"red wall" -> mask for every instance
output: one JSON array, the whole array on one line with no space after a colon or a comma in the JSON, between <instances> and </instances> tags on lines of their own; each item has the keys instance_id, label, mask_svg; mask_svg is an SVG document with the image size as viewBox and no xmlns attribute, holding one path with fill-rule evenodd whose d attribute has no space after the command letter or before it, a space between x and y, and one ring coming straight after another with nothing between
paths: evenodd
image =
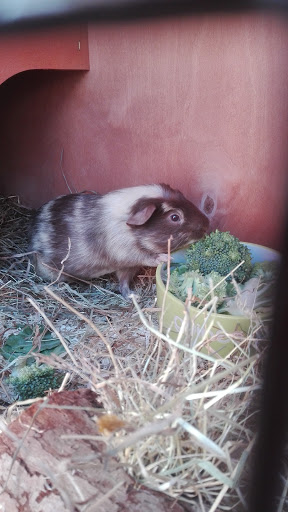
<instances>
[{"instance_id":1,"label":"red wall","mask_svg":"<svg viewBox=\"0 0 288 512\"><path fill-rule=\"evenodd\" d=\"M1 127L1 161L0 192L4 194L19 194L24 204L37 206L56 195L69 192L64 175L72 191L92 189L102 192L118 187L143 183L163 181L179 188L199 206L207 194L213 199L216 210L212 218L212 226L231 231L243 240L261 243L277 248L283 225L284 193L286 186L288 87L288 26L274 15L250 15L207 17L105 26L90 26L89 34L90 72L30 71L14 76L0 87ZM62 168L60 160L64 149Z\"/></svg>"}]
</instances>

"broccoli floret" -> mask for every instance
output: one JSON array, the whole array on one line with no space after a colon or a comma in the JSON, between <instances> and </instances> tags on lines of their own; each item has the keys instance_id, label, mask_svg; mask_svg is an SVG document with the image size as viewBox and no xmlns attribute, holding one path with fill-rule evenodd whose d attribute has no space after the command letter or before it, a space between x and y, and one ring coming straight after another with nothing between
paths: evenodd
<instances>
[{"instance_id":1,"label":"broccoli floret","mask_svg":"<svg viewBox=\"0 0 288 512\"><path fill-rule=\"evenodd\" d=\"M227 276L240 262L245 261L237 270L232 273L237 282L244 282L249 278L252 269L251 254L247 246L241 243L239 239L227 232L222 232L216 229L216 231L198 241L198 242L191 244L187 252L187 265L190 270L198 270L201 274L205 275L209 274L213 271L218 273L223 277ZM231 275L226 279L231 281Z\"/></svg>"},{"instance_id":2,"label":"broccoli floret","mask_svg":"<svg viewBox=\"0 0 288 512\"><path fill-rule=\"evenodd\" d=\"M191 288L192 294L192 304L199 304L204 298L207 302L214 296L218 297L218 304L222 303L227 294L226 291L226 283L224 280L222 283L218 284L223 278L217 272L212 272L205 276L201 275L199 271L187 271L184 273L179 273L178 270L174 270L171 274L170 279L169 290L181 300L185 301L188 295L188 289ZM215 285L216 287L212 292L211 290Z\"/></svg>"},{"instance_id":3,"label":"broccoli floret","mask_svg":"<svg viewBox=\"0 0 288 512\"><path fill-rule=\"evenodd\" d=\"M192 295L194 295L195 286L197 282L201 276L199 272L195 271L187 272L183 272L183 266L181 269L180 267L171 272L170 279L169 290L181 300L185 301L190 287L192 291Z\"/></svg>"},{"instance_id":4,"label":"broccoli floret","mask_svg":"<svg viewBox=\"0 0 288 512\"><path fill-rule=\"evenodd\" d=\"M265 261L261 262L257 262L253 265L252 270L250 277L259 277L264 281L269 281L277 279L279 272L279 262L277 261Z\"/></svg>"},{"instance_id":5,"label":"broccoli floret","mask_svg":"<svg viewBox=\"0 0 288 512\"><path fill-rule=\"evenodd\" d=\"M198 287L195 291L195 296L201 300L204 299L208 301L214 296L218 297L218 305L223 301L227 294L226 287L226 281L219 282L224 278L218 273L213 271L205 276L200 275L202 276L198 283ZM214 288L212 292L212 288Z\"/></svg>"},{"instance_id":6,"label":"broccoli floret","mask_svg":"<svg viewBox=\"0 0 288 512\"><path fill-rule=\"evenodd\" d=\"M20 368L15 376L11 376L8 380L8 383L12 386L15 393L20 400L25 400L45 396L45 392L50 389L56 389L59 385L60 376L56 374L54 368L46 366L39 366L33 365Z\"/></svg>"}]
</instances>

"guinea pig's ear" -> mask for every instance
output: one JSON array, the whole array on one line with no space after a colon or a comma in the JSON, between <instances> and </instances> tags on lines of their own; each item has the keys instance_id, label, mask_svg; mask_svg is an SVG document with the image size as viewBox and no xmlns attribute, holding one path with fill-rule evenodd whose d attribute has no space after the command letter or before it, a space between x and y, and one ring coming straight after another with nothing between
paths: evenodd
<instances>
[{"instance_id":1,"label":"guinea pig's ear","mask_svg":"<svg viewBox=\"0 0 288 512\"><path fill-rule=\"evenodd\" d=\"M136 202L133 208L131 213L126 222L127 225L142 225L146 223L150 218L156 209L156 205L152 203L148 204L145 205L140 203L138 206Z\"/></svg>"}]
</instances>

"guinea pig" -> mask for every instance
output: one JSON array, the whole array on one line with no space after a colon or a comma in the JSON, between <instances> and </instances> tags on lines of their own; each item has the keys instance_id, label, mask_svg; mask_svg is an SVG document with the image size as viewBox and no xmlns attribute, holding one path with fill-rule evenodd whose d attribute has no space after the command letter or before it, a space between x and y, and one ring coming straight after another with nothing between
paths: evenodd
<instances>
[{"instance_id":1,"label":"guinea pig","mask_svg":"<svg viewBox=\"0 0 288 512\"><path fill-rule=\"evenodd\" d=\"M156 267L159 263L168 261L168 240L171 236L171 252L203 237L208 230L209 222L207 217L179 191L165 184L151 184L112 191L103 195L92 193L78 193L61 196L45 204L36 212L30 228L30 243L29 250L34 252L33 261L36 273L45 279L56 279L62 269L60 280L69 280L74 278L90 279L115 272L119 281L120 293L126 298L131 294L130 285L140 266Z\"/></svg>"}]
</instances>

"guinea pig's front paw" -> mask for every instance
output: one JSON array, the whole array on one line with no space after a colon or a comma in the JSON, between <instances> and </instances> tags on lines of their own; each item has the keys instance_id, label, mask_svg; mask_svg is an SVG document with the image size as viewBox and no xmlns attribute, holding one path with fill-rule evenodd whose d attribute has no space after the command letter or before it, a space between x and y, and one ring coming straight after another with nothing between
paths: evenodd
<instances>
[{"instance_id":1,"label":"guinea pig's front paw","mask_svg":"<svg viewBox=\"0 0 288 512\"><path fill-rule=\"evenodd\" d=\"M131 290L128 284L128 283L123 281L119 283L119 290L122 296L126 301L132 301L131 294L134 294L136 300L139 300L140 298L141 297L136 294L135 294L133 290Z\"/></svg>"}]
</instances>

